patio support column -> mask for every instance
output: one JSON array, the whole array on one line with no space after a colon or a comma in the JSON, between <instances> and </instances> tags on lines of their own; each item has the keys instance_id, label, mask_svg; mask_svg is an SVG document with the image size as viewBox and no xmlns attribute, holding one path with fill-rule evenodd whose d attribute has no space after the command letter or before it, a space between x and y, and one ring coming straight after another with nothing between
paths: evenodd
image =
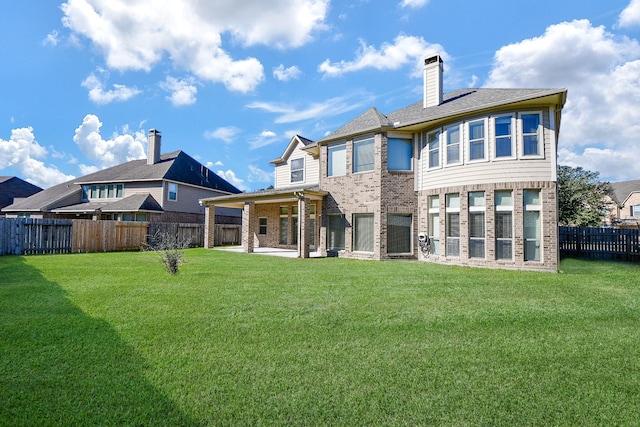
<instances>
[{"instance_id":1,"label":"patio support column","mask_svg":"<svg viewBox=\"0 0 640 427\"><path fill-rule=\"evenodd\" d=\"M205 205L205 216L204 239L204 248L213 248L215 244L215 205Z\"/></svg>"},{"instance_id":2,"label":"patio support column","mask_svg":"<svg viewBox=\"0 0 640 427\"><path fill-rule=\"evenodd\" d=\"M255 202L245 202L243 210L242 219L242 246L244 251L248 253L254 253L254 237L256 217L255 212Z\"/></svg>"},{"instance_id":3,"label":"patio support column","mask_svg":"<svg viewBox=\"0 0 640 427\"><path fill-rule=\"evenodd\" d=\"M298 235L298 258L309 258L309 250L310 232L309 228L310 222L310 208L309 199L302 194L298 196Z\"/></svg>"}]
</instances>

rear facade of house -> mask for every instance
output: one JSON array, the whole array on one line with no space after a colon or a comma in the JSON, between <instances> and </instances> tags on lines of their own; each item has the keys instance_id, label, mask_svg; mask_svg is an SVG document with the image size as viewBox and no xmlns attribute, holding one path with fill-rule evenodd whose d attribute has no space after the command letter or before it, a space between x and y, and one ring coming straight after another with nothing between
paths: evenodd
<instances>
[{"instance_id":1,"label":"rear facade of house","mask_svg":"<svg viewBox=\"0 0 640 427\"><path fill-rule=\"evenodd\" d=\"M443 65L439 55L425 59L423 100L386 115L372 108L319 141L313 142L300 137L293 138L281 158L275 160L275 190L246 194L242 197L216 198L201 201L206 207L225 206L232 201L245 209L243 228L249 240L245 243L247 251L256 246L297 247L302 255L301 244L327 255L374 260L415 259L432 262L485 267L556 271L558 263L556 156L561 113L566 97L565 89L465 89L442 94Z\"/></svg>"}]
</instances>

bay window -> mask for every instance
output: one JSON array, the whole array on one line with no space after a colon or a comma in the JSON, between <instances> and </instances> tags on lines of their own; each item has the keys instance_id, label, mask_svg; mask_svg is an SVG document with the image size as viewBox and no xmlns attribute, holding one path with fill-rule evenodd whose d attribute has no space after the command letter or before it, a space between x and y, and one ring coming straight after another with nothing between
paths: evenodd
<instances>
[{"instance_id":1,"label":"bay window","mask_svg":"<svg viewBox=\"0 0 640 427\"><path fill-rule=\"evenodd\" d=\"M446 256L458 257L460 253L460 199L459 194L446 194Z\"/></svg>"},{"instance_id":2,"label":"bay window","mask_svg":"<svg viewBox=\"0 0 640 427\"><path fill-rule=\"evenodd\" d=\"M541 213L540 190L524 190L523 196L524 202L524 242L525 240L524 257L525 261L541 261Z\"/></svg>"},{"instance_id":3,"label":"bay window","mask_svg":"<svg viewBox=\"0 0 640 427\"><path fill-rule=\"evenodd\" d=\"M524 156L535 155L540 155L542 154L540 146L540 114L536 113L525 113L520 116L522 127L522 147Z\"/></svg>"},{"instance_id":4,"label":"bay window","mask_svg":"<svg viewBox=\"0 0 640 427\"><path fill-rule=\"evenodd\" d=\"M513 260L513 198L511 190L501 190L495 192L495 225L496 247L496 259L501 260Z\"/></svg>"},{"instance_id":5,"label":"bay window","mask_svg":"<svg viewBox=\"0 0 640 427\"><path fill-rule=\"evenodd\" d=\"M468 196L469 202L469 258L485 258L485 193L481 191L479 192L470 192Z\"/></svg>"}]
</instances>

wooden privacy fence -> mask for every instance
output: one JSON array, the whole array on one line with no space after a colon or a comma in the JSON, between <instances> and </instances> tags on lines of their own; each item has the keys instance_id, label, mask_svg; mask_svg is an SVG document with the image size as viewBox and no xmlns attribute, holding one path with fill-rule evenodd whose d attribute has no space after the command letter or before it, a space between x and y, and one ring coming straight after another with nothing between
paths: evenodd
<instances>
[{"instance_id":1,"label":"wooden privacy fence","mask_svg":"<svg viewBox=\"0 0 640 427\"><path fill-rule=\"evenodd\" d=\"M40 254L92 252L103 252L127 250L138 250L148 242L148 237L158 232L164 232L171 233L182 241L189 241L191 246L204 246L204 224L180 224L114 221L71 220L49 219L14 218L0 218L0 255L13 254L19 255L26 254Z\"/></svg>"},{"instance_id":2,"label":"wooden privacy fence","mask_svg":"<svg viewBox=\"0 0 640 427\"><path fill-rule=\"evenodd\" d=\"M559 227L559 241L560 255L563 257L572 257L607 260L636 261L640 261L640 230L627 228L607 228L585 227Z\"/></svg>"}]
</instances>

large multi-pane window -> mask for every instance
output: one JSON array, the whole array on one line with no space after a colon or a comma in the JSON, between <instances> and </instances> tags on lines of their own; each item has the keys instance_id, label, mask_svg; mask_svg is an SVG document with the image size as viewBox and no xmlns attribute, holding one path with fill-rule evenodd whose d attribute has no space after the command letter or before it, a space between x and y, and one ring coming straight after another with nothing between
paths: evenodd
<instances>
[{"instance_id":1,"label":"large multi-pane window","mask_svg":"<svg viewBox=\"0 0 640 427\"><path fill-rule=\"evenodd\" d=\"M288 206L280 206L280 216L279 220L280 224L279 233L279 242L284 245L288 244L289 222L289 213Z\"/></svg>"},{"instance_id":2,"label":"large multi-pane window","mask_svg":"<svg viewBox=\"0 0 640 427\"><path fill-rule=\"evenodd\" d=\"M370 212L365 214L353 214L353 250L363 252L373 252L374 248L374 215Z\"/></svg>"},{"instance_id":3,"label":"large multi-pane window","mask_svg":"<svg viewBox=\"0 0 640 427\"><path fill-rule=\"evenodd\" d=\"M455 164L461 162L461 138L460 125L457 125L446 128L446 164Z\"/></svg>"},{"instance_id":4,"label":"large multi-pane window","mask_svg":"<svg viewBox=\"0 0 640 427\"><path fill-rule=\"evenodd\" d=\"M439 254L440 232L440 213L439 215L440 200L438 194L433 196L429 196L428 217L429 225L429 229L430 249L431 253L436 255Z\"/></svg>"},{"instance_id":5,"label":"large multi-pane window","mask_svg":"<svg viewBox=\"0 0 640 427\"><path fill-rule=\"evenodd\" d=\"M485 149L486 145L485 140L485 120L479 120L468 123L469 143L469 160L480 160L485 158Z\"/></svg>"},{"instance_id":6,"label":"large multi-pane window","mask_svg":"<svg viewBox=\"0 0 640 427\"><path fill-rule=\"evenodd\" d=\"M512 133L513 125L513 120L512 116L503 116L494 118L495 153L495 158L504 157L513 157L513 137Z\"/></svg>"},{"instance_id":7,"label":"large multi-pane window","mask_svg":"<svg viewBox=\"0 0 640 427\"><path fill-rule=\"evenodd\" d=\"M345 220L344 215L340 214L329 214L327 217L327 250L345 250Z\"/></svg>"},{"instance_id":8,"label":"large multi-pane window","mask_svg":"<svg viewBox=\"0 0 640 427\"><path fill-rule=\"evenodd\" d=\"M540 115L536 112L531 114L521 114L523 144L523 155L541 155L540 144L540 137L539 133L540 123Z\"/></svg>"},{"instance_id":9,"label":"large multi-pane window","mask_svg":"<svg viewBox=\"0 0 640 427\"><path fill-rule=\"evenodd\" d=\"M346 174L346 146L343 142L342 144L332 145L327 147L328 159L328 165L327 176L342 176Z\"/></svg>"},{"instance_id":10,"label":"large multi-pane window","mask_svg":"<svg viewBox=\"0 0 640 427\"><path fill-rule=\"evenodd\" d=\"M524 190L523 196L524 202L524 234L525 246L524 257L525 261L541 261L541 211L540 190Z\"/></svg>"},{"instance_id":11,"label":"large multi-pane window","mask_svg":"<svg viewBox=\"0 0 640 427\"><path fill-rule=\"evenodd\" d=\"M391 171L410 171L412 168L412 139L388 138L387 169Z\"/></svg>"},{"instance_id":12,"label":"large multi-pane window","mask_svg":"<svg viewBox=\"0 0 640 427\"><path fill-rule=\"evenodd\" d=\"M496 259L501 260L513 260L513 194L511 190L501 190L494 193L495 203L495 225L496 247Z\"/></svg>"},{"instance_id":13,"label":"large multi-pane window","mask_svg":"<svg viewBox=\"0 0 640 427\"><path fill-rule=\"evenodd\" d=\"M353 173L369 171L374 169L375 160L374 149L374 138L368 138L366 139L354 141L353 146Z\"/></svg>"},{"instance_id":14,"label":"large multi-pane window","mask_svg":"<svg viewBox=\"0 0 640 427\"><path fill-rule=\"evenodd\" d=\"M486 208L484 192L480 191L481 192L469 192L468 196L469 214L469 258L485 258L485 212Z\"/></svg>"},{"instance_id":15,"label":"large multi-pane window","mask_svg":"<svg viewBox=\"0 0 640 427\"><path fill-rule=\"evenodd\" d=\"M302 182L304 179L304 158L292 159L290 164L291 178L291 182Z\"/></svg>"},{"instance_id":16,"label":"large multi-pane window","mask_svg":"<svg viewBox=\"0 0 640 427\"><path fill-rule=\"evenodd\" d=\"M435 168L440 166L440 132L438 131L427 135L427 140L429 163L429 168Z\"/></svg>"},{"instance_id":17,"label":"large multi-pane window","mask_svg":"<svg viewBox=\"0 0 640 427\"><path fill-rule=\"evenodd\" d=\"M460 198L459 194L446 194L446 256L452 256L456 257L460 255Z\"/></svg>"},{"instance_id":18,"label":"large multi-pane window","mask_svg":"<svg viewBox=\"0 0 640 427\"><path fill-rule=\"evenodd\" d=\"M412 251L411 239L412 233L412 214L387 214L387 253L391 254L404 253L411 253Z\"/></svg>"},{"instance_id":19,"label":"large multi-pane window","mask_svg":"<svg viewBox=\"0 0 640 427\"><path fill-rule=\"evenodd\" d=\"M83 200L109 198L123 198L123 184L104 184L102 185L82 185L82 196Z\"/></svg>"}]
</instances>

